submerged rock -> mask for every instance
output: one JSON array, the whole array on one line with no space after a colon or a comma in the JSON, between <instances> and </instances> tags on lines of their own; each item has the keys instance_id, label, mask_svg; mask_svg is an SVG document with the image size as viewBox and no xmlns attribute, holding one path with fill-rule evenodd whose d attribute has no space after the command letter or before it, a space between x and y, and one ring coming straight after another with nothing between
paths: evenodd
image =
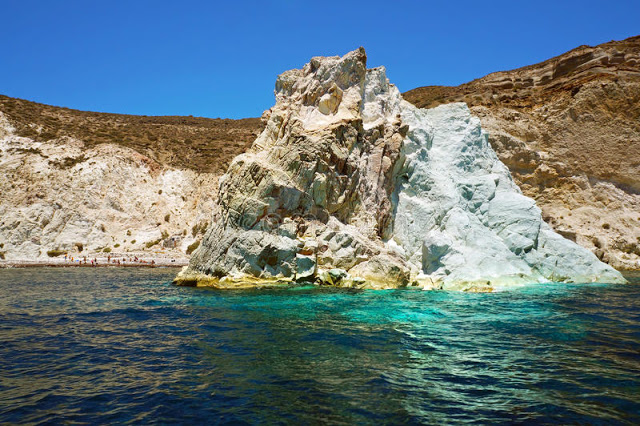
<instances>
[{"instance_id":1,"label":"submerged rock","mask_svg":"<svg viewBox=\"0 0 640 426\"><path fill-rule=\"evenodd\" d=\"M189 264L176 279L176 284L207 284L222 287L245 286L247 282L315 281L322 284L363 288L390 288L411 286L485 291L505 286L536 282L560 281L583 282L625 282L618 272L598 260L593 254L555 233L545 224L534 201L522 194L488 143L478 119L472 116L465 103L451 104L428 110L417 108L403 100L397 88L389 83L383 67L366 70L366 52L361 48L342 57L315 57L303 69L284 72L276 81L276 105L264 114L267 126L248 152L235 158L221 181L212 224Z\"/></svg>"}]
</instances>

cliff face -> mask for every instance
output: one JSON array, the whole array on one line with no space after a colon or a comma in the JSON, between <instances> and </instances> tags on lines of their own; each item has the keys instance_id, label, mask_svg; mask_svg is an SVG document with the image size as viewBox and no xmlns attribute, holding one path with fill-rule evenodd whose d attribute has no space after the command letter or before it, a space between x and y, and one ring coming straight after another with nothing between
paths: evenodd
<instances>
[{"instance_id":1,"label":"cliff face","mask_svg":"<svg viewBox=\"0 0 640 426\"><path fill-rule=\"evenodd\" d=\"M110 250L112 254L139 254L187 259L189 247L201 239L209 221L218 179L233 157L246 150L262 127L259 119L227 120L186 117L147 117L77 111L0 96L0 260L15 261L45 260L65 252L74 257L104 255Z\"/></svg>"},{"instance_id":2,"label":"cliff face","mask_svg":"<svg viewBox=\"0 0 640 426\"><path fill-rule=\"evenodd\" d=\"M314 58L303 69L284 72L276 81L276 105L265 113L266 127L250 151L236 158L222 179L212 227L208 230L202 244L176 282L183 285L205 284L228 288L282 280L302 280L342 286L385 288L412 285L427 288L443 288L486 291L500 287L534 282L561 281L585 282L589 281L622 282L622 277L586 250L554 233L544 221L533 200L523 196L489 145L478 121L463 103L423 111L403 100L396 87L388 83L384 68L366 69L366 55L361 48L342 57Z\"/></svg>"},{"instance_id":3,"label":"cliff face","mask_svg":"<svg viewBox=\"0 0 640 426\"><path fill-rule=\"evenodd\" d=\"M376 89L382 91L389 86L383 73L367 72L364 51L360 49L342 58L315 58L301 70L291 70L279 76L276 85L276 105L265 113L266 127L249 152L236 158L222 178L213 223L180 282L191 282L194 274L205 280L225 277L229 282L246 283L252 279L295 278L313 280L324 269L340 268L342 272L327 280L347 278L343 272L359 265L375 283L387 280L394 286L409 282L409 270L405 262L382 244L379 237L390 232L392 208L390 195L395 185L393 172L400 154L399 147L407 130L395 115L381 115L379 110L394 106L377 96ZM365 79L369 82L368 91L364 90ZM372 100L363 106L365 96Z\"/></svg>"},{"instance_id":4,"label":"cliff face","mask_svg":"<svg viewBox=\"0 0 640 426\"><path fill-rule=\"evenodd\" d=\"M604 260L617 268L640 269L640 37L634 37L623 41L607 43L596 47L583 46L545 62L512 71L496 73L457 87L422 87L403 94L404 98L422 108L464 100L480 119L498 156L508 167L524 194L535 199L548 223L557 231L591 250Z\"/></svg>"},{"instance_id":5,"label":"cliff face","mask_svg":"<svg viewBox=\"0 0 640 426\"><path fill-rule=\"evenodd\" d=\"M105 143L88 149L82 141L67 139L62 142L38 142L14 135L13 129L0 112L0 125L4 133L0 135L0 237L2 257L7 260L42 260L63 251L75 257L111 250L115 253L150 251L157 251L172 239L176 244L173 255L183 256L187 247L198 235L192 232L191 226L200 224L204 227L213 204L209 192L216 186L217 176L205 173L199 174L189 170L166 169L147 157L127 148Z\"/></svg>"}]
</instances>

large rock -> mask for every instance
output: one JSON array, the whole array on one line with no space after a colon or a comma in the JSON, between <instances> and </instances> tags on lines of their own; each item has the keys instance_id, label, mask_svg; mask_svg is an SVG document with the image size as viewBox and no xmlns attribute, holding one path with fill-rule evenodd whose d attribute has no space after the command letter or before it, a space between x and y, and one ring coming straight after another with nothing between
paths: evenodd
<instances>
[{"instance_id":1,"label":"large rock","mask_svg":"<svg viewBox=\"0 0 640 426\"><path fill-rule=\"evenodd\" d=\"M523 196L487 142L487 137L465 104L455 104L424 111L404 101L396 87L388 83L384 68L366 69L366 55L362 48L341 57L314 58L303 69L284 72L276 81L276 105L265 113L266 127L249 152L237 157L222 177L213 222L187 268L175 279L179 285L208 284L220 287L247 286L247 282L258 283L297 280L316 281L322 284L356 287L387 288L414 285L430 288L489 290L502 286L554 280L624 282L622 276L584 249L557 235L542 220L540 211L532 200Z\"/></svg>"}]
</instances>

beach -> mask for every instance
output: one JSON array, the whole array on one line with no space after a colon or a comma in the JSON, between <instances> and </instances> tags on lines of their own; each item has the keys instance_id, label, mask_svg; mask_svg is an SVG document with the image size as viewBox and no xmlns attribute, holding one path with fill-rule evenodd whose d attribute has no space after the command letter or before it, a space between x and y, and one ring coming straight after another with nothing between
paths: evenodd
<instances>
[{"instance_id":1,"label":"beach","mask_svg":"<svg viewBox=\"0 0 640 426\"><path fill-rule=\"evenodd\" d=\"M144 268L163 267L179 267L186 266L189 262L189 258L182 256L167 256L167 254L150 255L149 253L139 254L117 254L113 256L95 255L58 257L46 259L24 259L0 260L0 268L19 268L42 267L140 267Z\"/></svg>"}]
</instances>

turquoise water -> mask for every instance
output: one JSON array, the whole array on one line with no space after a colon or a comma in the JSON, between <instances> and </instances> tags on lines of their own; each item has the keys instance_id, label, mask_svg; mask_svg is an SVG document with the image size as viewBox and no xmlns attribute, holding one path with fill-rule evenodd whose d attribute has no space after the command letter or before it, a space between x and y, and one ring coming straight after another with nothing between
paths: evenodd
<instances>
[{"instance_id":1,"label":"turquoise water","mask_svg":"<svg viewBox=\"0 0 640 426\"><path fill-rule=\"evenodd\" d=\"M0 422L13 423L341 423L566 423L640 423L640 285L544 285L495 294L406 291L355 291L305 287L263 291L220 291L170 286L176 269L77 269L0 269Z\"/></svg>"}]
</instances>

